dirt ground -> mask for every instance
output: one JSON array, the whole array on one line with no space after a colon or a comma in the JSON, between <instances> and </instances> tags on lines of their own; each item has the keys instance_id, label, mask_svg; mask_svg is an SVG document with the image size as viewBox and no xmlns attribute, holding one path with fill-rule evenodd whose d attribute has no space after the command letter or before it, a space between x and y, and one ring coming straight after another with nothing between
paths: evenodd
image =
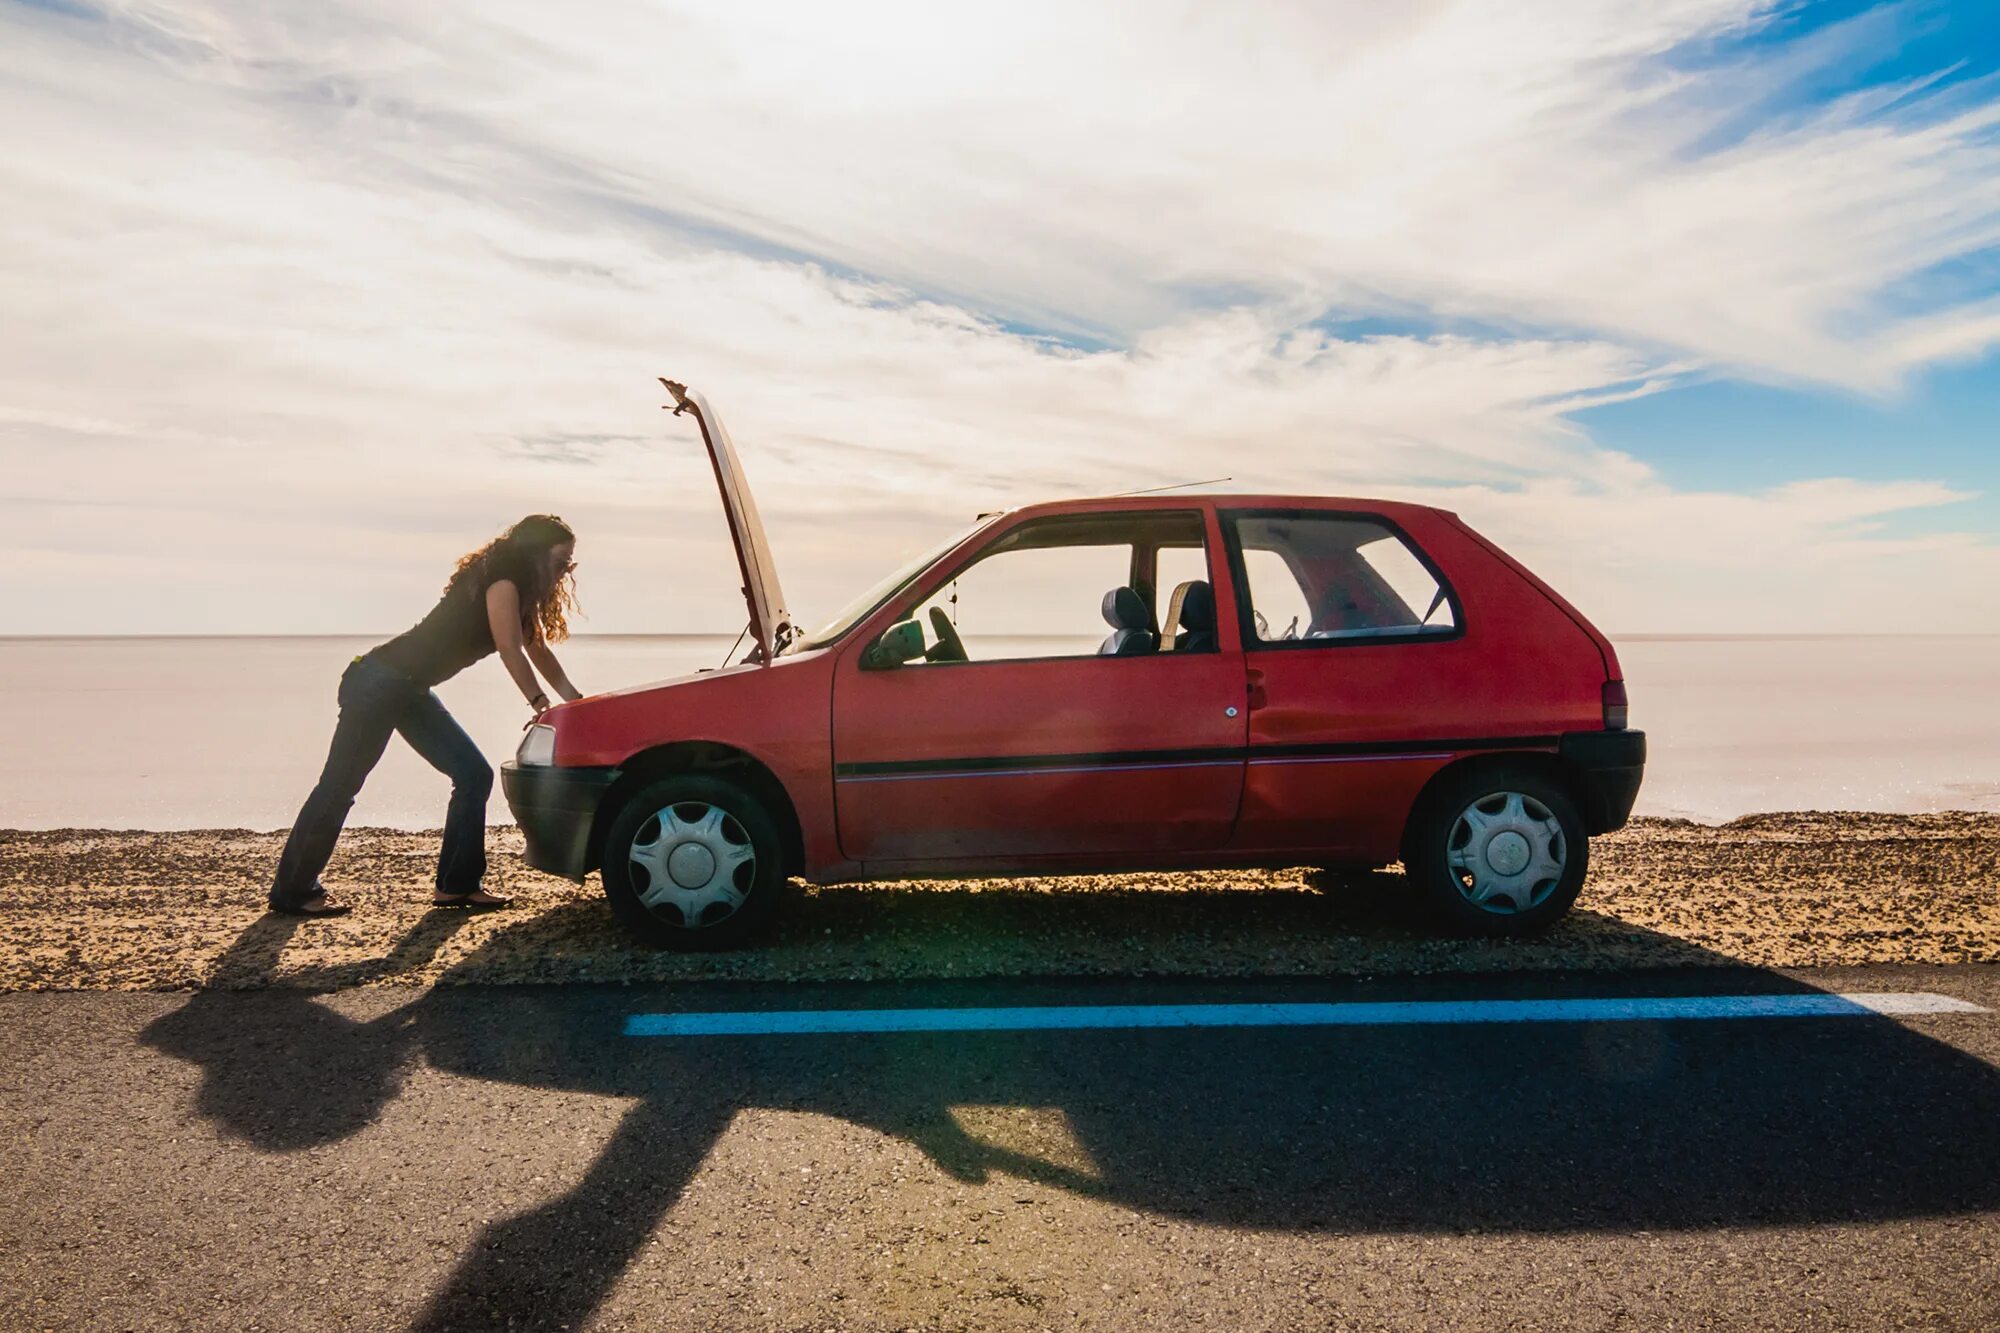
<instances>
[{"instance_id":1,"label":"dirt ground","mask_svg":"<svg viewBox=\"0 0 2000 1333\"><path fill-rule=\"evenodd\" d=\"M489 829L490 886L518 898L513 909L472 917L427 907L436 833L349 829L324 880L357 910L345 919L301 924L279 950L230 948L263 913L263 893L283 835L234 829L159 833L92 830L0 831L0 991L79 989L141 990L482 982L654 981L679 979L812 980L1026 976L1305 976L1735 964L1776 967L2000 961L2000 816L1791 813L1750 816L1718 827L1649 819L1592 843L1593 869L1576 912L1547 936L1522 942L1431 939L1404 908L1395 872L1336 882L1313 871L1219 872L813 887L796 884L776 934L755 948L707 955L655 951L628 940L610 918L595 879L580 887L526 868L514 828Z\"/></svg>"}]
</instances>

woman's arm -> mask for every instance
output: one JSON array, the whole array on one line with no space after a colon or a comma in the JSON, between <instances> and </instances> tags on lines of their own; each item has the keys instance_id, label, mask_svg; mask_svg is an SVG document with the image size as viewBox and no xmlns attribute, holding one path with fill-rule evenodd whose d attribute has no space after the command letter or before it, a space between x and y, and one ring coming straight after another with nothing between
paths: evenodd
<instances>
[{"instance_id":1,"label":"woman's arm","mask_svg":"<svg viewBox=\"0 0 2000 1333\"><path fill-rule=\"evenodd\" d=\"M528 642L525 646L526 654L541 675L556 691L559 696L568 702L583 697L570 681L551 649L544 641L538 639Z\"/></svg>"},{"instance_id":2,"label":"woman's arm","mask_svg":"<svg viewBox=\"0 0 2000 1333\"><path fill-rule=\"evenodd\" d=\"M488 585L485 596L489 626L496 649L509 674L538 716L548 705L546 695L542 691L524 653L520 622L519 593L512 580L497 580Z\"/></svg>"}]
</instances>

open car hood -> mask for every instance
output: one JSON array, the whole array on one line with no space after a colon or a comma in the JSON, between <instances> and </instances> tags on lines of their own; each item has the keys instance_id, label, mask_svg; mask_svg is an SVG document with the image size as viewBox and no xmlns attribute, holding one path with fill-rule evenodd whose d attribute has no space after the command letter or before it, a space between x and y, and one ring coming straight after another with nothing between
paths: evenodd
<instances>
[{"instance_id":1,"label":"open car hood","mask_svg":"<svg viewBox=\"0 0 2000 1333\"><path fill-rule=\"evenodd\" d=\"M675 401L674 415L692 414L700 428L712 464L736 548L749 617L749 632L756 642L749 659L769 664L793 639L795 630L780 585L759 514L726 428L702 394L663 377L661 381Z\"/></svg>"}]
</instances>

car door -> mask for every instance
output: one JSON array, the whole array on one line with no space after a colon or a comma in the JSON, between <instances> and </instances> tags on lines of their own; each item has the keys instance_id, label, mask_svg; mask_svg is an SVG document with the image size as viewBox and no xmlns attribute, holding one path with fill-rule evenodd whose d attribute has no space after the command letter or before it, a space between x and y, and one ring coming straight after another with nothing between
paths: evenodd
<instances>
[{"instance_id":1,"label":"car door","mask_svg":"<svg viewBox=\"0 0 2000 1333\"><path fill-rule=\"evenodd\" d=\"M1196 652L1158 643L1158 620L1166 593L1151 586L1159 546L1193 544L1205 554L1210 575L1222 566L1212 513L1155 509L1022 519L997 528L984 545L955 568L923 580L867 628L867 638L903 618L954 620L968 660L929 660L871 669L864 641L852 645L834 670L833 741L840 842L845 855L867 863L1063 857L1115 863L1124 858L1221 847L1230 837L1241 793L1246 726L1242 653L1234 632ZM1107 595L1121 586L1143 599L1149 626L1123 638L1124 656L1101 651L1114 627L1088 623ZM931 629L932 654L949 659Z\"/></svg>"}]
</instances>

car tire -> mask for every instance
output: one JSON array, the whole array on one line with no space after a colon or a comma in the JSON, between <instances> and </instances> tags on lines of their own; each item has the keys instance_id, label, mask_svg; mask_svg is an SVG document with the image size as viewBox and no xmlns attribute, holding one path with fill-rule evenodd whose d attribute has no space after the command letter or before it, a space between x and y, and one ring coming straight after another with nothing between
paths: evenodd
<instances>
[{"instance_id":1,"label":"car tire","mask_svg":"<svg viewBox=\"0 0 2000 1333\"><path fill-rule=\"evenodd\" d=\"M770 926L787 885L782 843L775 820L760 799L734 784L718 778L688 775L652 781L629 797L612 820L602 851L602 881L613 915L639 938L663 947L688 950L738 947Z\"/></svg>"},{"instance_id":2,"label":"car tire","mask_svg":"<svg viewBox=\"0 0 2000 1333\"><path fill-rule=\"evenodd\" d=\"M1588 873L1588 836L1576 806L1559 783L1530 768L1489 765L1447 780L1427 796L1413 818L1405 843L1405 867L1420 906L1439 928L1453 934L1515 937L1545 930L1570 910Z\"/></svg>"}]
</instances>

